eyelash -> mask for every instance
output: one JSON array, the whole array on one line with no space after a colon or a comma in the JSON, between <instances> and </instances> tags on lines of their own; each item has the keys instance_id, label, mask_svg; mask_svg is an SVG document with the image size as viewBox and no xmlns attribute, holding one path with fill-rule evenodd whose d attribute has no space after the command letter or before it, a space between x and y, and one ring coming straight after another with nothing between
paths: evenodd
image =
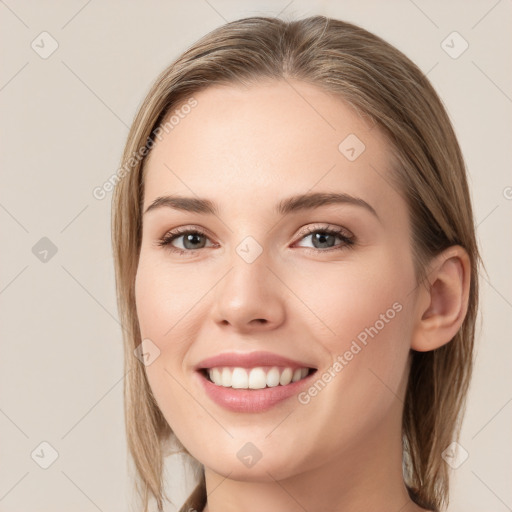
<instances>
[{"instance_id":1,"label":"eyelash","mask_svg":"<svg viewBox=\"0 0 512 512\"><path fill-rule=\"evenodd\" d=\"M355 242L355 236L346 236L345 230L338 228L331 228L327 226L308 227L299 240L299 241L308 236L315 233L320 233L338 236L342 240L342 244L338 246L325 249L321 249L306 247L303 249L317 253L322 253L346 249L351 247ZM180 255L184 255L185 253L192 254L207 247L196 249L180 249L172 246L171 243L176 239L184 235L193 234L204 236L208 238L208 235L204 232L198 229L184 228L178 228L170 232L169 232L157 241L157 245Z\"/></svg>"}]
</instances>

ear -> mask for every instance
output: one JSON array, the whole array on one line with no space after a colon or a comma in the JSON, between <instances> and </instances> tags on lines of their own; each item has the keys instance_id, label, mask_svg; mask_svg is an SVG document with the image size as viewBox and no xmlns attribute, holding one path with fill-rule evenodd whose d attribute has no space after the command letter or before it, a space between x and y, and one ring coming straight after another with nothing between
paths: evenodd
<instances>
[{"instance_id":1,"label":"ear","mask_svg":"<svg viewBox=\"0 0 512 512\"><path fill-rule=\"evenodd\" d=\"M471 274L471 268L469 256L463 247L456 245L448 248L434 258L429 266L424 283L420 284L417 299L417 307L415 313L414 326L411 344L411 349L418 351L428 351L433 350L451 341L461 326L466 315L468 304Z\"/></svg>"}]
</instances>

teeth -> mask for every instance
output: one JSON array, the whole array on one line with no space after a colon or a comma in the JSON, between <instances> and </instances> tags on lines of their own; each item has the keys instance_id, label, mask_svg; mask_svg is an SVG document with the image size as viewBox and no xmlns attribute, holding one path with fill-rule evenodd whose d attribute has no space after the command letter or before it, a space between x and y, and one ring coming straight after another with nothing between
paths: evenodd
<instances>
[{"instance_id":1,"label":"teeth","mask_svg":"<svg viewBox=\"0 0 512 512\"><path fill-rule=\"evenodd\" d=\"M231 387L231 373L229 369L227 368L223 368L222 373L220 385L227 387Z\"/></svg>"},{"instance_id":2,"label":"teeth","mask_svg":"<svg viewBox=\"0 0 512 512\"><path fill-rule=\"evenodd\" d=\"M217 368L214 368L209 371L210 380L211 380L216 384L220 385L222 381L222 375L221 371Z\"/></svg>"},{"instance_id":3,"label":"teeth","mask_svg":"<svg viewBox=\"0 0 512 512\"><path fill-rule=\"evenodd\" d=\"M280 377L280 385L286 385L290 383L292 381L293 371L291 368L286 368L282 373Z\"/></svg>"},{"instance_id":4,"label":"teeth","mask_svg":"<svg viewBox=\"0 0 512 512\"><path fill-rule=\"evenodd\" d=\"M234 368L231 377L231 388L247 389L249 386L249 376L246 371L242 368Z\"/></svg>"},{"instance_id":5,"label":"teeth","mask_svg":"<svg viewBox=\"0 0 512 512\"><path fill-rule=\"evenodd\" d=\"M267 373L266 378L266 385L269 387L274 387L279 385L280 383L280 373L278 368L274 367Z\"/></svg>"},{"instance_id":6,"label":"teeth","mask_svg":"<svg viewBox=\"0 0 512 512\"><path fill-rule=\"evenodd\" d=\"M210 368L207 372L211 381L217 385L225 387L231 387L237 389L262 389L266 387L284 386L302 379L307 376L309 372L308 368L300 368L296 369L272 367L267 371L262 367L256 367L249 370L239 367L225 367L223 368Z\"/></svg>"},{"instance_id":7,"label":"teeth","mask_svg":"<svg viewBox=\"0 0 512 512\"><path fill-rule=\"evenodd\" d=\"M295 382L301 379L301 369L299 368L294 371L292 379L292 382Z\"/></svg>"},{"instance_id":8,"label":"teeth","mask_svg":"<svg viewBox=\"0 0 512 512\"><path fill-rule=\"evenodd\" d=\"M266 387L267 383L266 378L266 374L262 368L255 368L250 371L248 381L248 388L253 389L261 389ZM239 369L237 370L242 370L244 374L248 374L245 370ZM235 387L234 385L235 379L233 378L232 386ZM237 369L235 368L233 375L234 376Z\"/></svg>"}]
</instances>

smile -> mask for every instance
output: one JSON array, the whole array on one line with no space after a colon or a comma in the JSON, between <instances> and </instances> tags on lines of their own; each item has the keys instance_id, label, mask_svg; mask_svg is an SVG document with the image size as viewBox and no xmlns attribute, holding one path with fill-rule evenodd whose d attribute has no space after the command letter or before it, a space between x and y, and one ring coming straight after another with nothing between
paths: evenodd
<instances>
[{"instance_id":1,"label":"smile","mask_svg":"<svg viewBox=\"0 0 512 512\"><path fill-rule=\"evenodd\" d=\"M262 413L269 410L290 398L296 396L308 386L317 370L312 368L300 368L293 371L289 368L269 367L271 368L259 367L249 369L238 367L215 367L194 372L195 376L199 379L200 385L209 399L216 404L226 410L239 413ZM218 385L212 379L217 379Z\"/></svg>"},{"instance_id":2,"label":"smile","mask_svg":"<svg viewBox=\"0 0 512 512\"><path fill-rule=\"evenodd\" d=\"M285 386L303 379L309 375L311 369L307 368L299 368L293 369L289 367L264 367L260 366L251 369L239 367L217 367L204 370L208 379L216 385L227 388L244 389L263 389L268 387Z\"/></svg>"}]
</instances>

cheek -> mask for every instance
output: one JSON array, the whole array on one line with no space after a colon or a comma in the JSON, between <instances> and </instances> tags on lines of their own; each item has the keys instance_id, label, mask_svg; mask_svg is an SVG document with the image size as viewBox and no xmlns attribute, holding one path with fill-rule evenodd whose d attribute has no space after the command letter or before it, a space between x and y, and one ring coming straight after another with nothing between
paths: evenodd
<instances>
[{"instance_id":1,"label":"cheek","mask_svg":"<svg viewBox=\"0 0 512 512\"><path fill-rule=\"evenodd\" d=\"M147 337L155 340L161 350L180 350L182 345L179 334L186 325L189 330L190 319L194 316L194 308L198 305L205 293L204 284L198 285L199 281L190 270L185 271L169 268L149 256L145 257L141 255L135 283L135 299L142 338Z\"/></svg>"},{"instance_id":2,"label":"cheek","mask_svg":"<svg viewBox=\"0 0 512 512\"><path fill-rule=\"evenodd\" d=\"M135 285L135 301L142 340L150 340L157 348L159 355L145 369L148 381L159 406L171 427L175 422L175 413L186 414L191 405L182 387L184 382L183 365L189 347L195 338L194 330L195 326L191 320L194 306L198 303L204 291L193 285L194 280L183 272L178 273L163 269L157 262L145 257L141 254Z\"/></svg>"},{"instance_id":3,"label":"cheek","mask_svg":"<svg viewBox=\"0 0 512 512\"><path fill-rule=\"evenodd\" d=\"M295 280L297 295L304 297L308 307L317 318L310 316L318 327L312 331L316 338L316 342L322 345L326 354L330 356L331 362L340 361L344 368L339 367L332 389L348 397L347 390L352 388L352 396L364 397L373 403L379 390L392 396L386 386L396 392L401 385L409 351L412 326L411 319L411 292L414 287L414 273L412 263L407 258L399 259L391 251L378 253L360 265L326 267L315 275L315 279L303 277ZM386 385L378 383L379 377ZM377 393L372 395L372 388Z\"/></svg>"},{"instance_id":4,"label":"cheek","mask_svg":"<svg viewBox=\"0 0 512 512\"><path fill-rule=\"evenodd\" d=\"M403 307L408 293L413 289L412 270L396 262L393 257L386 258L382 255L377 255L356 265L327 265L323 268L319 266L313 271L301 273L294 268L294 276L290 276L294 283L294 290L311 312L311 318L317 317L326 339L332 338L340 340L351 339L377 322L379 327L383 332L381 315L384 315L385 329L401 315L396 314L400 306L392 306L399 302Z\"/></svg>"}]
</instances>

